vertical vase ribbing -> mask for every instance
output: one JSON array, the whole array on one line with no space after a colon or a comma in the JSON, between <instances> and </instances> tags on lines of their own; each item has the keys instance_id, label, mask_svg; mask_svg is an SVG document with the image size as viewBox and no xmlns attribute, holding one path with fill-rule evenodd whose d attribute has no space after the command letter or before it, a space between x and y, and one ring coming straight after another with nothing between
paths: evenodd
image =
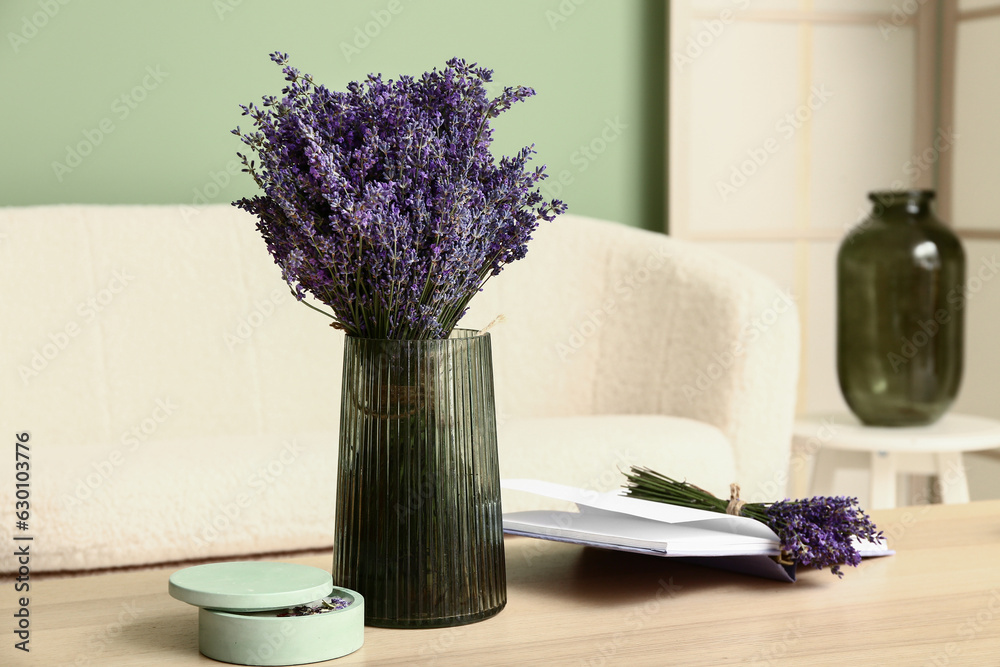
<instances>
[{"instance_id":1,"label":"vertical vase ribbing","mask_svg":"<svg viewBox=\"0 0 1000 667\"><path fill-rule=\"evenodd\" d=\"M346 337L345 345L333 576L336 584L359 591L366 599L366 624L387 627L441 627L476 622L498 613L507 602L490 337L458 329L446 340L375 340Z\"/></svg>"}]
</instances>

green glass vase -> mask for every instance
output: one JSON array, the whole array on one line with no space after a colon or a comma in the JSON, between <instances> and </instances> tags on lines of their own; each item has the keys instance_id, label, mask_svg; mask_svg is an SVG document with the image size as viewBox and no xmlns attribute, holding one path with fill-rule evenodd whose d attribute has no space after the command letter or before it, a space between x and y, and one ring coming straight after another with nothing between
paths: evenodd
<instances>
[{"instance_id":1,"label":"green glass vase","mask_svg":"<svg viewBox=\"0 0 1000 667\"><path fill-rule=\"evenodd\" d=\"M901 192L873 192L868 195L875 206L870 216L850 231L841 243L837 259L837 368L841 391L852 412L865 424L881 426L913 426L933 423L947 411L959 391L963 368L965 254L957 236L935 216L930 206L935 193L927 189Z\"/></svg>"},{"instance_id":2,"label":"green glass vase","mask_svg":"<svg viewBox=\"0 0 1000 667\"><path fill-rule=\"evenodd\" d=\"M393 628L423 628L453 626L479 621L499 613L506 603L506 579L490 336L468 330L455 330L447 340L372 340L347 336L345 343L333 574L336 585L355 590L365 596L365 624Z\"/></svg>"}]
</instances>

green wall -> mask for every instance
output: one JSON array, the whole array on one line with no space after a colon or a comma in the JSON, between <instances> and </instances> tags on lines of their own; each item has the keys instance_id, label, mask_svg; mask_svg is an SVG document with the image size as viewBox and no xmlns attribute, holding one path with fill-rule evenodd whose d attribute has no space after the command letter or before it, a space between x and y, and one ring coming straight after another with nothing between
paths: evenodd
<instances>
[{"instance_id":1,"label":"green wall","mask_svg":"<svg viewBox=\"0 0 1000 667\"><path fill-rule=\"evenodd\" d=\"M69 203L223 203L254 192L251 179L237 170L234 153L242 146L229 130L244 121L237 106L280 91L283 76L266 55L274 49L289 52L293 64L333 89L377 71L388 77L422 73L456 55L495 69L496 86L520 83L534 87L539 95L497 119L495 151L507 153L533 141L551 176L544 184L550 195L558 192L575 213L663 230L665 25L665 0L387 0L345 1L187 0L132 2L109 0L6 0L0 3L0 78L7 93L0 128L0 206Z\"/></svg>"}]
</instances>

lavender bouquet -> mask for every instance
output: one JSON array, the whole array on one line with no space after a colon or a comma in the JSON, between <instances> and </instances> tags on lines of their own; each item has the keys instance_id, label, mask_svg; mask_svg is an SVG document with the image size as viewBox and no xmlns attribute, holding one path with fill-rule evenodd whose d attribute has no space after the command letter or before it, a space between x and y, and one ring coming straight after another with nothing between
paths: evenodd
<instances>
[{"instance_id":1,"label":"lavender bouquet","mask_svg":"<svg viewBox=\"0 0 1000 667\"><path fill-rule=\"evenodd\" d=\"M781 544L781 562L788 564L796 563L821 569L829 566L832 573L842 578L841 565L857 566L862 559L852 543L854 538L864 541L876 541L883 537L868 515L860 509L856 498L840 497L817 497L768 503L745 503L739 499L739 485L731 486L731 498L727 501L687 482L678 481L647 468L633 466L630 473L625 473L627 494L637 498L752 518L769 526L779 537Z\"/></svg>"},{"instance_id":2,"label":"lavender bouquet","mask_svg":"<svg viewBox=\"0 0 1000 667\"><path fill-rule=\"evenodd\" d=\"M543 167L528 169L533 144L496 161L490 152L491 119L534 94L530 87L506 87L498 97L489 100L484 85L492 80L492 71L455 58L441 71L384 81L379 74L348 85L345 92L333 92L288 64L288 54L276 52L269 55L286 76L281 98L264 96L262 108L252 104L240 107L253 121L253 131L232 130L257 156L258 161L237 153L263 194L233 203L258 217L257 227L298 300L310 294L332 312L304 303L334 319L331 325L359 338L398 339L446 338L486 280L526 254L526 245L541 218L549 222L567 207L559 200L544 201L536 186L545 176Z\"/></svg>"}]
</instances>

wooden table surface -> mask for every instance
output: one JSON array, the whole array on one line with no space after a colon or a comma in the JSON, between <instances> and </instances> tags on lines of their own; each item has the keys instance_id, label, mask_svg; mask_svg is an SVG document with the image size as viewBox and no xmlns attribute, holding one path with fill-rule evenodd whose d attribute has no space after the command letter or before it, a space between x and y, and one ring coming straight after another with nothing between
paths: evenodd
<instances>
[{"instance_id":1,"label":"wooden table surface","mask_svg":"<svg viewBox=\"0 0 1000 667\"><path fill-rule=\"evenodd\" d=\"M800 570L797 584L784 584L648 556L600 550L524 538L507 538L508 605L498 616L478 624L438 630L392 630L366 627L365 646L354 654L323 664L422 665L725 665L729 664L848 665L1000 665L1000 500L962 505L911 507L872 513L898 554L866 561L839 580L826 571ZM197 610L168 596L167 581L174 568L71 578L31 579L31 653L14 650L11 617L15 597L9 580L3 583L4 644L0 649L0 665L65 665L125 666L219 664L197 653ZM329 569L329 556L291 559Z\"/></svg>"}]
</instances>

